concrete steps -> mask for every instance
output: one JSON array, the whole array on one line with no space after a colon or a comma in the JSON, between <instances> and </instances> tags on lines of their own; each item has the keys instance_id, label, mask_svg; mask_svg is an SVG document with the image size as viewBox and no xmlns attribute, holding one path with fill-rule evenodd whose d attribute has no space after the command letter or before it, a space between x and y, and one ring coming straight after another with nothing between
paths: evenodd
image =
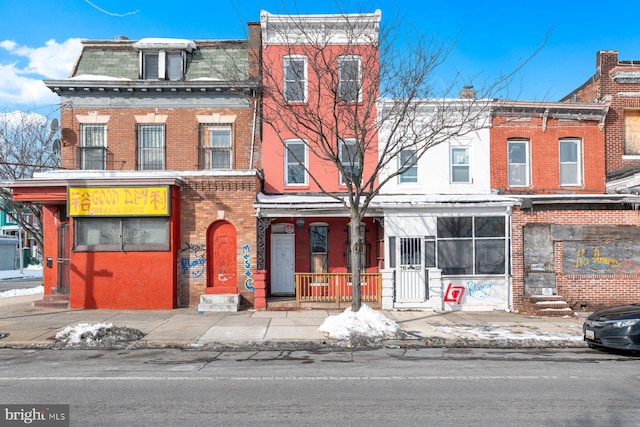
<instances>
[{"instance_id":1,"label":"concrete steps","mask_svg":"<svg viewBox=\"0 0 640 427\"><path fill-rule=\"evenodd\" d=\"M69 295L63 294L54 293L44 295L42 300L34 301L34 307L46 308L67 309L69 308Z\"/></svg>"},{"instance_id":2,"label":"concrete steps","mask_svg":"<svg viewBox=\"0 0 640 427\"><path fill-rule=\"evenodd\" d=\"M547 296L541 295L534 295L529 297L528 301L525 304L525 312L539 316L559 317L566 316L574 316L574 311L563 298L562 296L556 295Z\"/></svg>"},{"instance_id":3,"label":"concrete steps","mask_svg":"<svg viewBox=\"0 0 640 427\"><path fill-rule=\"evenodd\" d=\"M239 294L204 294L200 296L200 302L198 306L198 312L238 312L240 305L240 298Z\"/></svg>"}]
</instances>

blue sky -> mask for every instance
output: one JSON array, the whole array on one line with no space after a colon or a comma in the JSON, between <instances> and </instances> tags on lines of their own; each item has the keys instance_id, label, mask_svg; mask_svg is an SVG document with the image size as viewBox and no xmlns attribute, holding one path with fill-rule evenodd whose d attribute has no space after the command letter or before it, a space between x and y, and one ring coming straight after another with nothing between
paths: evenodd
<instances>
[{"instance_id":1,"label":"blue sky","mask_svg":"<svg viewBox=\"0 0 640 427\"><path fill-rule=\"evenodd\" d=\"M536 3L498 0L491 2L466 1L394 0L357 2L341 1L339 8L334 1L240 0L193 0L166 2L143 0L0 0L0 113L21 109L47 114L55 109L58 98L47 90L40 80L66 77L78 53L79 39L111 39L122 34L134 40L145 37L171 37L191 39L236 39L246 37L246 22L258 21L261 9L274 13L335 13L340 11L355 12L382 10L382 25L396 16L422 34L457 42L438 78L449 82L459 73L459 84L483 84L513 70L540 47L549 32L549 37L542 49L516 76L508 91L501 96L510 99L556 101L588 79L595 72L595 59L597 50L618 50L620 59L640 59L640 31L636 21L640 8L640 2L631 2L606 9L603 3L569 1L549 3Z\"/></svg>"}]
</instances>

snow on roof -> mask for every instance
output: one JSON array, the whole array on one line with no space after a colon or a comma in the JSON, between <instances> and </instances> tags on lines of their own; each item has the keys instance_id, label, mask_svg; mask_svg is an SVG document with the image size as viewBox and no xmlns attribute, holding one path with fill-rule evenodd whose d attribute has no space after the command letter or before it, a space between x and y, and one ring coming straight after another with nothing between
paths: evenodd
<instances>
[{"instance_id":1,"label":"snow on roof","mask_svg":"<svg viewBox=\"0 0 640 427\"><path fill-rule=\"evenodd\" d=\"M68 78L71 80L94 81L131 81L131 79L125 78L115 77L102 75L98 75L82 74L84 75L79 75Z\"/></svg>"},{"instance_id":2,"label":"snow on roof","mask_svg":"<svg viewBox=\"0 0 640 427\"><path fill-rule=\"evenodd\" d=\"M168 38L143 38L133 44L134 48L139 49L174 49L187 50L189 53L197 48L195 42L186 39Z\"/></svg>"}]
</instances>

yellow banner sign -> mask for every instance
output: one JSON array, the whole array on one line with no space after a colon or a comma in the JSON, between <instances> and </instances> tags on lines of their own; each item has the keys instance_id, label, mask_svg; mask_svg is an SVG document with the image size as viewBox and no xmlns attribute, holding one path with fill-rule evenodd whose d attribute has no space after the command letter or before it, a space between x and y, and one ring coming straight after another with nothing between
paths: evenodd
<instances>
[{"instance_id":1,"label":"yellow banner sign","mask_svg":"<svg viewBox=\"0 0 640 427\"><path fill-rule=\"evenodd\" d=\"M68 192L68 216L164 216L169 215L169 186L159 187L97 187L87 188L69 187Z\"/></svg>"}]
</instances>

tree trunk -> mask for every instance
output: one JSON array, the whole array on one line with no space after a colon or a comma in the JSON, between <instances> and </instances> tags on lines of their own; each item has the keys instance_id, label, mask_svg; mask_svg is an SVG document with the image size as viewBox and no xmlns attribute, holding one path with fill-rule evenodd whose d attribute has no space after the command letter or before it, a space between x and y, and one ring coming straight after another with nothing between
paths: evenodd
<instances>
[{"instance_id":1,"label":"tree trunk","mask_svg":"<svg viewBox=\"0 0 640 427\"><path fill-rule=\"evenodd\" d=\"M361 263L361 250L362 246L360 228L360 221L358 216L354 216L352 215L350 223L350 240L351 272L352 296L352 307L351 305L352 312L356 312L360 309L362 301L360 281Z\"/></svg>"}]
</instances>

